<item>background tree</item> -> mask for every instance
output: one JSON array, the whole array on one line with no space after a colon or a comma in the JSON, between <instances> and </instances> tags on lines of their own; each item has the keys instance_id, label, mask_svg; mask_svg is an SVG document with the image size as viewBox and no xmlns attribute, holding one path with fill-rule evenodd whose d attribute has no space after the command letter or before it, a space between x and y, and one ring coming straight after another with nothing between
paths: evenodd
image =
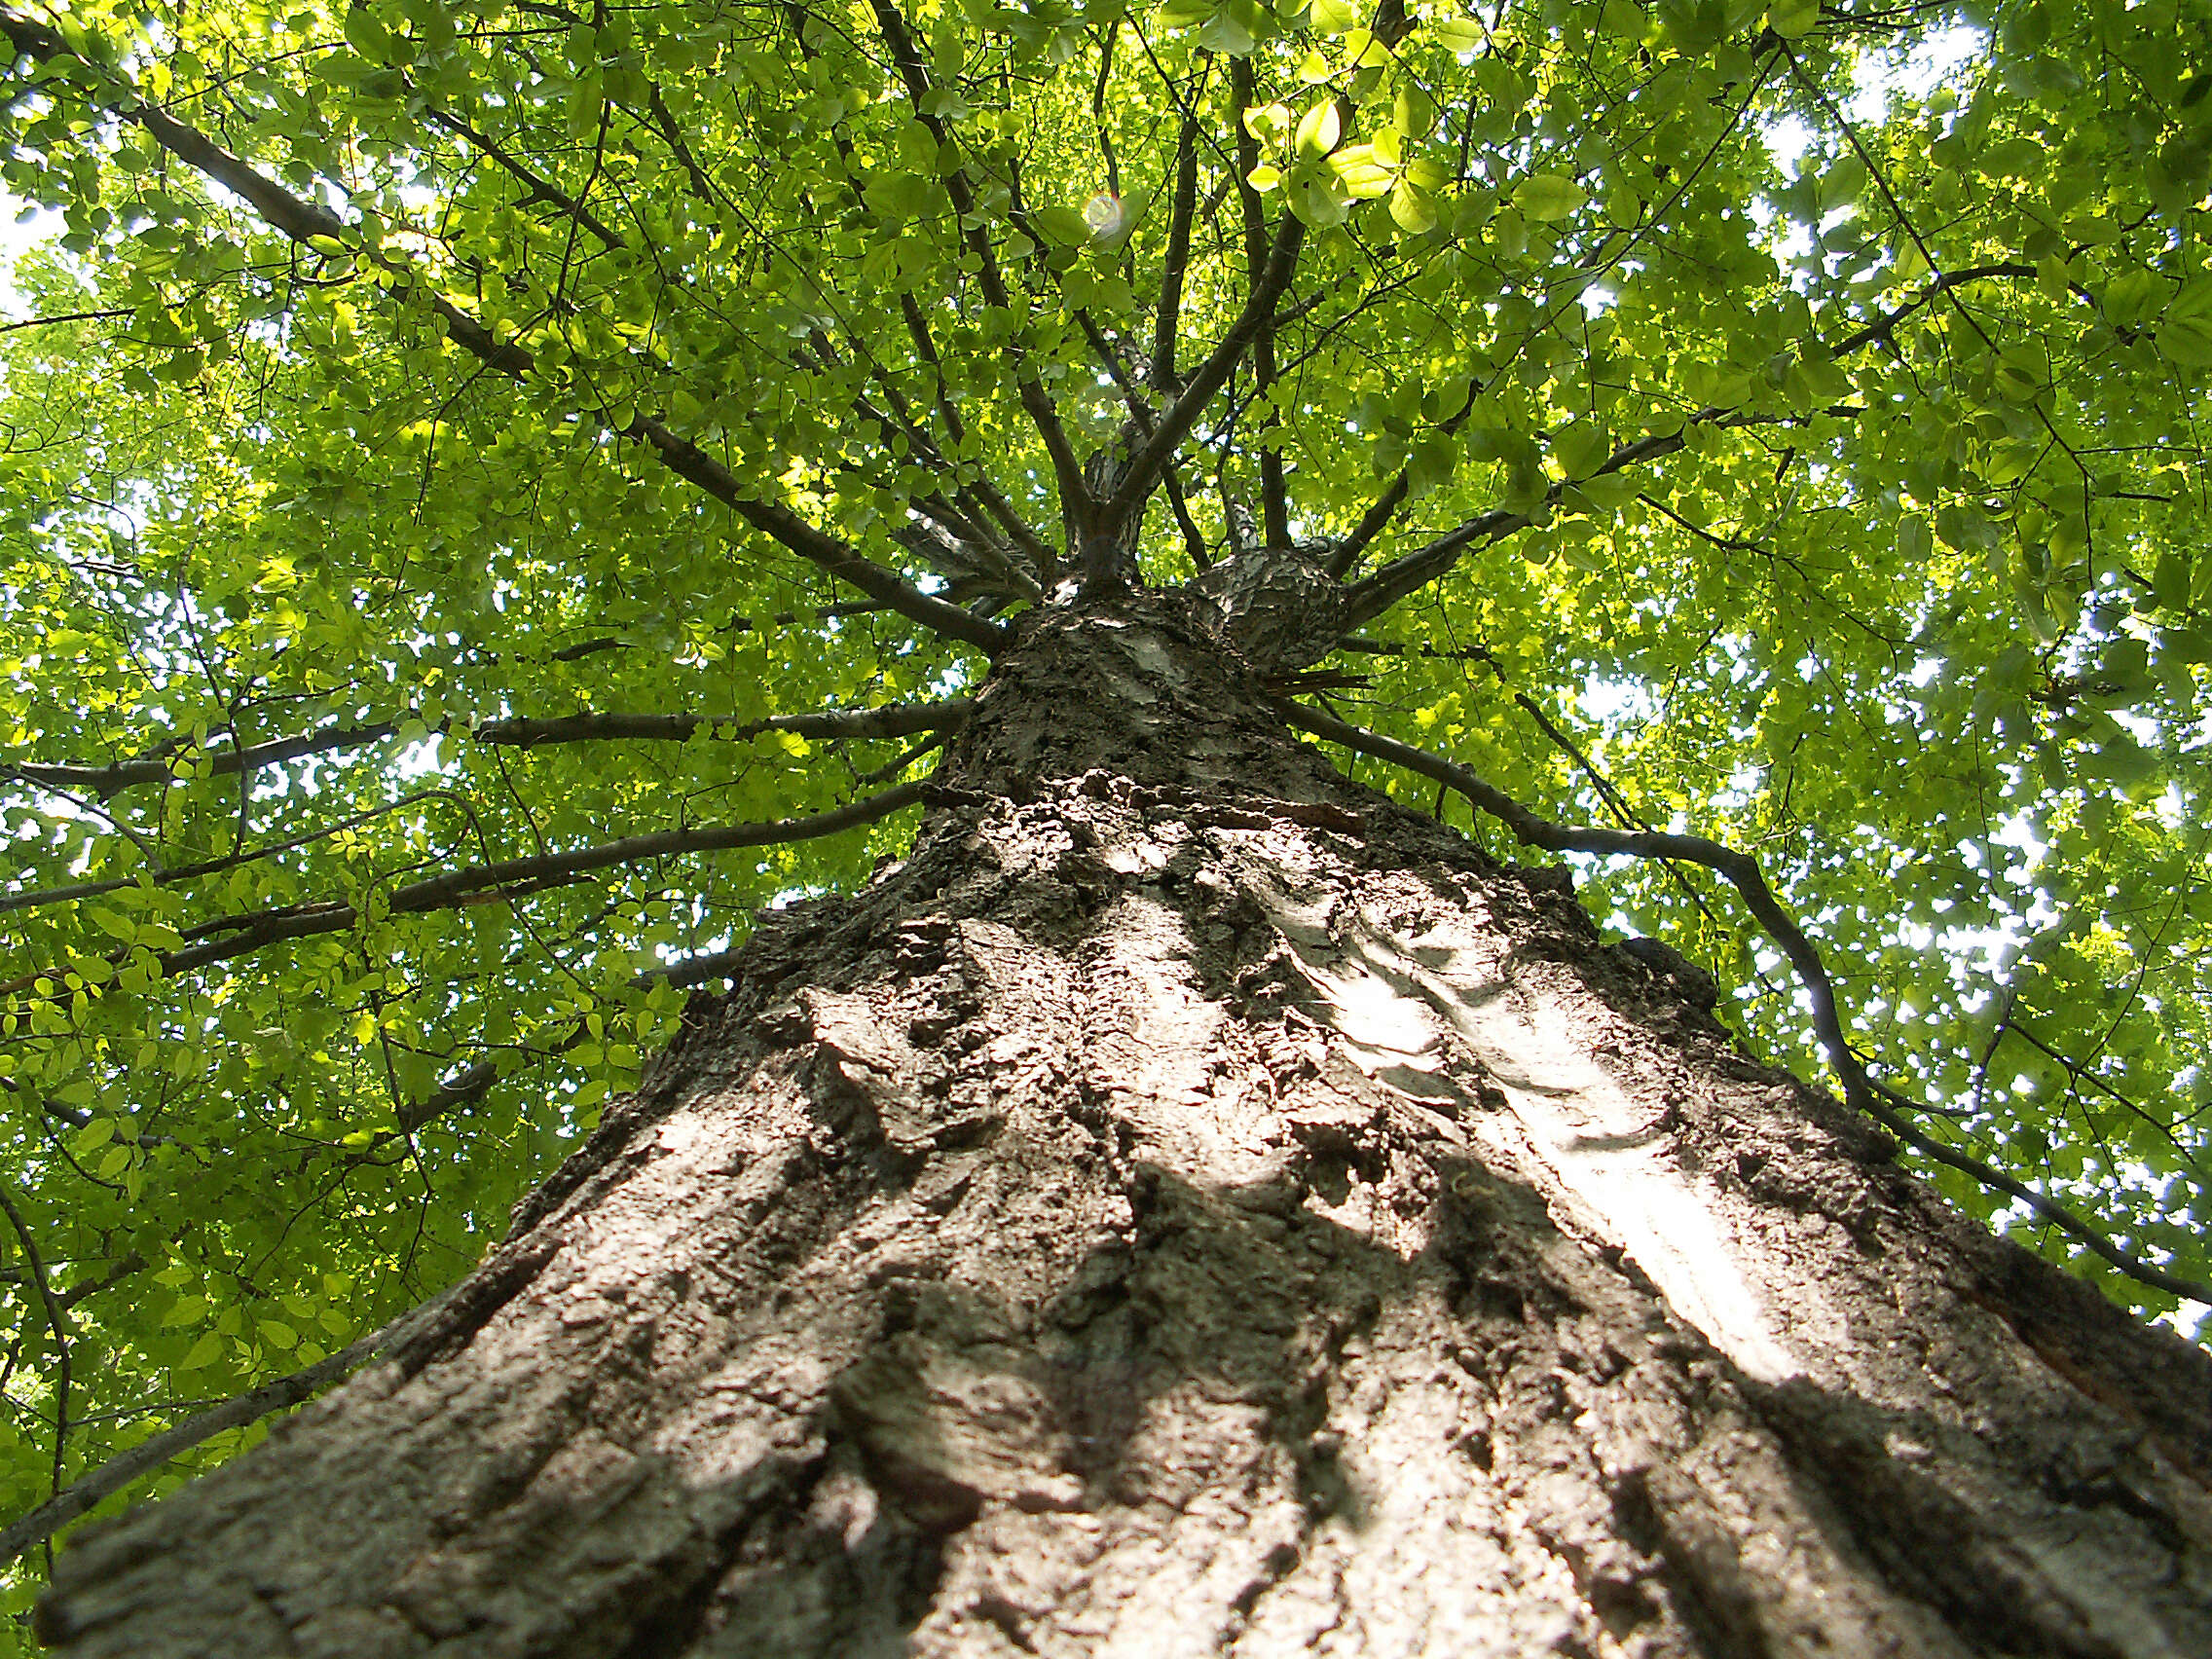
<instances>
[{"instance_id":1,"label":"background tree","mask_svg":"<svg viewBox=\"0 0 2212 1659\"><path fill-rule=\"evenodd\" d=\"M1176 583L1223 616L1245 679L1201 680L1241 709L1234 739L1318 833L1358 812L1256 734L1291 719L1376 787L1491 840L1576 853L1582 903L1612 931L1654 936L1608 971L1720 1007L1751 1051L1826 1078L1950 1198L2152 1314L2200 1315L2205 1255L2204 819L2201 409L2212 333L2203 218L2212 119L2201 7L1672 5L998 7L404 4L8 11L7 187L60 215L52 247L22 262L6 360L5 793L13 860L1 975L9 1226L0 1475L23 1549L166 1453L155 1491L236 1450L260 1417L366 1356L354 1340L462 1272L675 1029L686 989L740 978L755 910L861 887L916 830L1027 789L1006 710L976 728L977 686L1071 618L1135 615ZM1117 682L1015 673L1040 755L1149 767L1107 741ZM302 1366L304 1382L192 1416Z\"/></svg>"}]
</instances>

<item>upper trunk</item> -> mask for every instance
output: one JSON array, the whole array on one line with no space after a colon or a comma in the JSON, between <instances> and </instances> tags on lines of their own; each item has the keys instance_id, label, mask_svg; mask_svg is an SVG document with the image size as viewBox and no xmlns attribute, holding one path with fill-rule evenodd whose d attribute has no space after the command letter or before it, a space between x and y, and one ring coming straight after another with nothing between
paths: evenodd
<instances>
[{"instance_id":1,"label":"upper trunk","mask_svg":"<svg viewBox=\"0 0 2212 1659\"><path fill-rule=\"evenodd\" d=\"M684 1034L420 1336L233 1464L64 1555L42 1628L77 1655L878 1654L2212 1653L2212 1363L1954 1216L1894 1165L1884 1141L1790 1078L1747 1061L1675 981L1600 943L1562 871L1496 869L1460 837L1351 784L1284 731L1198 602L1138 595L1113 615L1036 611L979 696L910 856L860 894L764 916L734 989L688 1010Z\"/></svg>"}]
</instances>

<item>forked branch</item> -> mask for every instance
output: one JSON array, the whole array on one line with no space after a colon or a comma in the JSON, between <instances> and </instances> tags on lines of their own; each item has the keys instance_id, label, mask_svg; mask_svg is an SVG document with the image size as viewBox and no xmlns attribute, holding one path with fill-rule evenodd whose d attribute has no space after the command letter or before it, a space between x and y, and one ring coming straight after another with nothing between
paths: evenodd
<instances>
[{"instance_id":1,"label":"forked branch","mask_svg":"<svg viewBox=\"0 0 2212 1659\"><path fill-rule=\"evenodd\" d=\"M1303 225L1294 215L1284 214L1259 279L1252 287L1241 310L1207 358L1194 373L1137 449L1112 498L1100 508L1100 523L1114 528L1132 523L1182 443L1272 313L1276 303L1289 287L1303 244Z\"/></svg>"}]
</instances>

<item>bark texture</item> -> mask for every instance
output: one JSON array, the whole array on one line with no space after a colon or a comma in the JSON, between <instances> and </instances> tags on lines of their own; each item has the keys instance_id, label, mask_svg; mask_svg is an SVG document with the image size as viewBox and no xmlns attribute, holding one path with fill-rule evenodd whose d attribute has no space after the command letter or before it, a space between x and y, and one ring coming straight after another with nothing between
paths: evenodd
<instances>
[{"instance_id":1,"label":"bark texture","mask_svg":"<svg viewBox=\"0 0 2212 1659\"><path fill-rule=\"evenodd\" d=\"M1202 600L1137 596L1112 615L1029 612L948 760L911 855L861 894L766 917L732 992L693 1004L683 1033L413 1346L287 1422L254 1453L66 1551L40 1625L72 1656L799 1655L2049 1655L2187 1659L2212 1652L2212 1364L1955 1214L1897 1168L1882 1138L1796 1081L1745 1059L1680 978L1599 940L1562 870L1494 867L1463 839L1347 782L1273 720Z\"/></svg>"}]
</instances>

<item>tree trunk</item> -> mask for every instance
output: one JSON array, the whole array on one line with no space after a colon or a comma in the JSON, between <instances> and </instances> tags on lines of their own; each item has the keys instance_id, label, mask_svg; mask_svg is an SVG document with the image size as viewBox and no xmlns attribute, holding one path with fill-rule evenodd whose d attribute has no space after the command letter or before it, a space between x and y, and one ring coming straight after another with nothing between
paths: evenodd
<instances>
[{"instance_id":1,"label":"tree trunk","mask_svg":"<svg viewBox=\"0 0 2212 1659\"><path fill-rule=\"evenodd\" d=\"M1789 1077L1746 1060L1678 978L1599 941L1563 870L1496 868L1463 838L1349 783L1285 732L1196 598L1136 595L1110 615L1029 612L944 767L912 854L859 894L764 916L733 991L699 1001L644 1086L519 1212L511 1235L409 1345L210 1477L67 1551L40 1615L46 1639L79 1655L1134 1655L2212 1654L2212 1362L1956 1216L1896 1166L1884 1139Z\"/></svg>"}]
</instances>

